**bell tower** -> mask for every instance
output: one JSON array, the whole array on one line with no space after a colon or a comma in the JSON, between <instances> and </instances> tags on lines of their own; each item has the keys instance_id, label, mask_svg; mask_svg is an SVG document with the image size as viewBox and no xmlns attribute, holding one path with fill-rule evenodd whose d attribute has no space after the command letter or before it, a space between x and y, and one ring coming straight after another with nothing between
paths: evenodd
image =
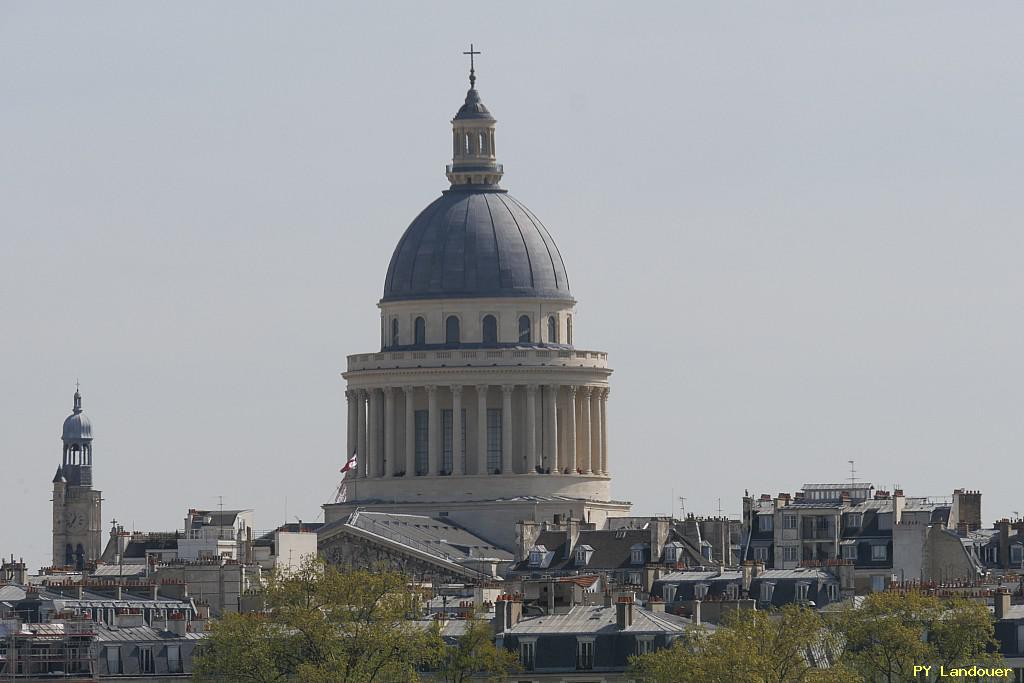
<instances>
[{"instance_id":1,"label":"bell tower","mask_svg":"<svg viewBox=\"0 0 1024 683\"><path fill-rule=\"evenodd\" d=\"M92 435L91 422L82 410L82 398L77 384L72 413L64 420L62 432L63 451L62 460L53 479L53 566L83 569L85 565L98 559L102 551L101 542L101 492L92 489Z\"/></svg>"},{"instance_id":2,"label":"bell tower","mask_svg":"<svg viewBox=\"0 0 1024 683\"><path fill-rule=\"evenodd\" d=\"M497 186L503 174L502 165L496 162L495 143L496 120L483 103L475 87L476 82L474 56L480 54L471 44L470 51L463 53L470 56L471 66L469 79L471 87L467 93L465 101L452 121L453 131L453 163L447 166L446 173L454 188L470 185L479 186Z\"/></svg>"}]
</instances>

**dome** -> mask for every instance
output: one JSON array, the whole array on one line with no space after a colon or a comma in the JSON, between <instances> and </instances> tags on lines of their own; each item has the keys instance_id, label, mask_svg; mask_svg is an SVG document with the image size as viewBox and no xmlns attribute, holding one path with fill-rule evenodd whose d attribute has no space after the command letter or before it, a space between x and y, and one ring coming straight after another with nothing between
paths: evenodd
<instances>
[{"instance_id":1,"label":"dome","mask_svg":"<svg viewBox=\"0 0 1024 683\"><path fill-rule=\"evenodd\" d=\"M66 442L74 442L92 439L92 429L90 419L82 412L80 395L76 390L74 406L74 412L65 419L62 430L62 440Z\"/></svg>"},{"instance_id":2,"label":"dome","mask_svg":"<svg viewBox=\"0 0 1024 683\"><path fill-rule=\"evenodd\" d=\"M503 190L471 186L450 189L423 210L405 231L392 256L387 274L382 302L415 299L506 297L544 298L572 301L566 270L560 254L548 231L536 216L520 202Z\"/></svg>"},{"instance_id":3,"label":"dome","mask_svg":"<svg viewBox=\"0 0 1024 683\"><path fill-rule=\"evenodd\" d=\"M487 107L483 104L479 94L475 88L471 88L468 92L464 103L458 111L455 117L456 120L477 119L494 120Z\"/></svg>"}]
</instances>

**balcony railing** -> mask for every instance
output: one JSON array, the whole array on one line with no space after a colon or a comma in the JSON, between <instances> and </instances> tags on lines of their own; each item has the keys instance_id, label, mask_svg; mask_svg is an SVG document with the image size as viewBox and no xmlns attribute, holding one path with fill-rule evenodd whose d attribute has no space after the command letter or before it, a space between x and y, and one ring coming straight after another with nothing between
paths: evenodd
<instances>
[{"instance_id":1,"label":"balcony railing","mask_svg":"<svg viewBox=\"0 0 1024 683\"><path fill-rule=\"evenodd\" d=\"M424 351L389 351L348 356L348 371L427 367L427 368L448 367L531 366L607 368L607 352L582 350L538 349L509 349L442 350Z\"/></svg>"}]
</instances>

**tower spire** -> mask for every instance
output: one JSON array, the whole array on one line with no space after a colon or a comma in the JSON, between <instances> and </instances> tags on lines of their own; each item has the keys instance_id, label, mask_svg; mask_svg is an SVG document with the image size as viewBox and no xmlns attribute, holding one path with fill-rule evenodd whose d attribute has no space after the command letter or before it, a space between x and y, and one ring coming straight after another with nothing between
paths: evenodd
<instances>
[{"instance_id":1,"label":"tower spire","mask_svg":"<svg viewBox=\"0 0 1024 683\"><path fill-rule=\"evenodd\" d=\"M76 384L75 382L76 390L74 396L74 413L77 414L82 412L81 401L80 387L80 383L76 378Z\"/></svg>"},{"instance_id":2,"label":"tower spire","mask_svg":"<svg viewBox=\"0 0 1024 683\"><path fill-rule=\"evenodd\" d=\"M475 52L472 42L469 51L464 51L463 54L470 56L471 66L469 78L471 87L471 89L475 89L475 80L476 82L475 69L474 56L482 53L476 50Z\"/></svg>"}]
</instances>

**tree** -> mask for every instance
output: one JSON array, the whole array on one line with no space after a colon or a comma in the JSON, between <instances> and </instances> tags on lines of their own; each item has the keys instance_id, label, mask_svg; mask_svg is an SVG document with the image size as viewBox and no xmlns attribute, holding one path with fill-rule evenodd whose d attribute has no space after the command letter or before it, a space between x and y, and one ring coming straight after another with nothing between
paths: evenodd
<instances>
[{"instance_id":1,"label":"tree","mask_svg":"<svg viewBox=\"0 0 1024 683\"><path fill-rule=\"evenodd\" d=\"M690 631L671 648L634 658L632 669L639 679L649 683L834 683L852 682L856 680L840 665L834 661L841 648L833 633L813 611L795 605L785 607L777 614L761 611L738 611L731 614L719 628L710 633L697 629Z\"/></svg>"},{"instance_id":2,"label":"tree","mask_svg":"<svg viewBox=\"0 0 1024 683\"><path fill-rule=\"evenodd\" d=\"M497 648L494 643L493 629L489 623L475 619L469 619L466 624L464 632L455 643L443 645L437 664L437 678L448 683L464 683L471 680L502 681L509 674L518 670L518 660L514 654L506 650Z\"/></svg>"},{"instance_id":3,"label":"tree","mask_svg":"<svg viewBox=\"0 0 1024 683\"><path fill-rule=\"evenodd\" d=\"M860 608L847 610L835 623L845 643L844 661L868 683L897 683L938 680L940 664L948 667L993 666L1001 659L995 651L994 627L987 606L962 599L944 601L917 591L876 593L866 597ZM936 667L929 673L914 670L914 666L929 665ZM958 680L973 680L959 676Z\"/></svg>"},{"instance_id":4,"label":"tree","mask_svg":"<svg viewBox=\"0 0 1024 683\"><path fill-rule=\"evenodd\" d=\"M395 572L341 571L317 559L307 562L297 572L272 574L266 589L267 612L263 614L229 615L212 625L195 663L196 680L265 683L289 681L317 683L396 683L419 680L416 671L435 664L441 645L437 630L420 628L410 619L416 616L421 599L405 576Z\"/></svg>"}]
</instances>

